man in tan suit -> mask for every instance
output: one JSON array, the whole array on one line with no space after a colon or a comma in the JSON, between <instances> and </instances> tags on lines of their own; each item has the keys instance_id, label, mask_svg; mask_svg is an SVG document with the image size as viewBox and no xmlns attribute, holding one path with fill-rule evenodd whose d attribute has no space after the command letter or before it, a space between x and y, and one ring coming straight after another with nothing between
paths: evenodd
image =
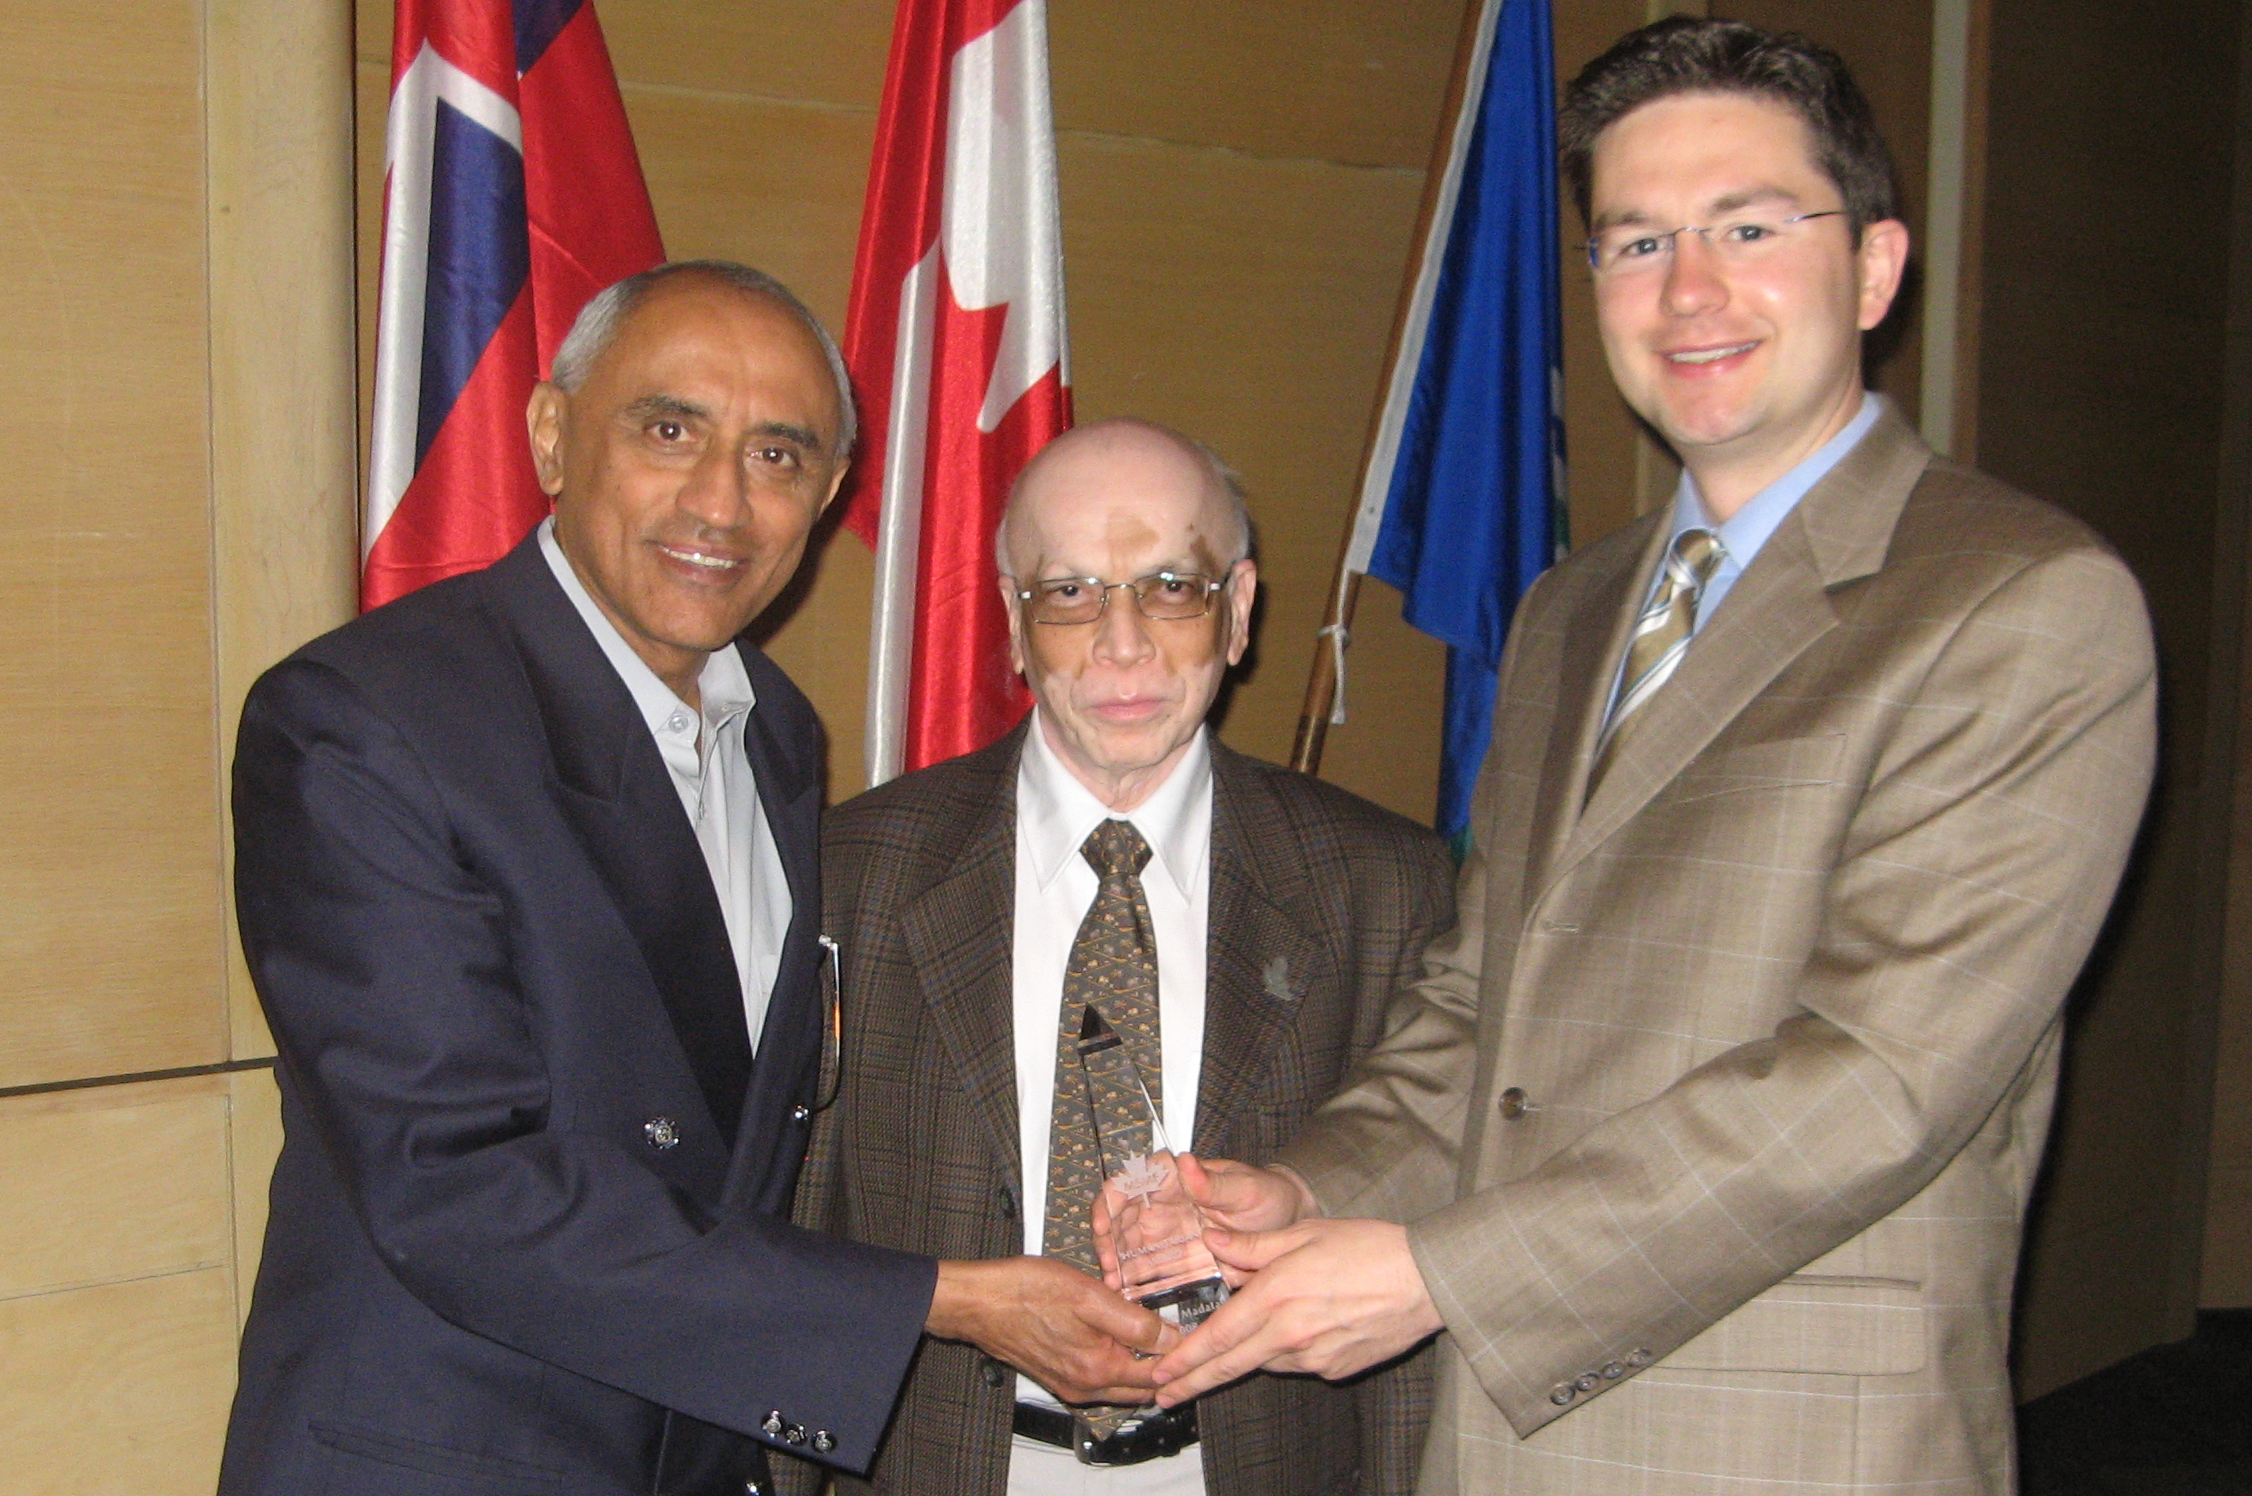
<instances>
[{"instance_id":1,"label":"man in tan suit","mask_svg":"<svg viewBox=\"0 0 2252 1496\"><path fill-rule=\"evenodd\" d=\"M1054 1176L1086 1109L1076 1056L1059 1055L1059 1035L1079 1035L1087 1003L1073 980L1080 937L1111 895L1093 863L1098 838L1132 834L1148 860L1122 884L1153 944L1157 1042L1148 1048L1107 995L1100 1008L1134 1051L1172 1139L1263 1162L1288 1140L1378 1038L1385 1005L1452 917L1452 866L1434 834L1333 787L1229 751L1204 726L1225 672L1244 652L1257 574L1240 494L1209 451L1143 422L1085 425L1048 446L1021 477L999 544L1014 653L1038 703L1025 724L990 748L894 781L830 813L824 832L825 928L841 947L843 1034L838 1102L816 1120L797 1216L866 1243L938 1243L977 1259L1040 1252L1093 1266L1087 1216L1100 1171ZM1398 1494L1411 1490L1429 1404L1429 1355L1340 1389L1312 1379L1259 1377L1075 1448L1073 1419L1050 1391L966 1343L926 1341L870 1478L875 1490L925 1496Z\"/></svg>"},{"instance_id":2,"label":"man in tan suit","mask_svg":"<svg viewBox=\"0 0 2252 1496\"><path fill-rule=\"evenodd\" d=\"M1436 1409L1420 1485L1428 1493L2007 1492L2014 1482L2006 1343L2020 1230L2055 1092L2063 999L2102 921L2145 797L2153 755L2152 644L2135 582L2099 540L2071 518L1933 454L1860 379L1861 336L1887 314L1908 250L1867 106L1831 53L1734 23L1670 20L1631 35L1577 79L1563 109L1564 162L1588 221L1596 308L1617 385L1686 465L1674 504L1560 564L1527 595L1509 646L1453 936L1435 945L1374 1053L1271 1170L1211 1165L1216 1251L1251 1280L1156 1369L1166 1403L1258 1366L1338 1376L1443 1331Z\"/></svg>"}]
</instances>

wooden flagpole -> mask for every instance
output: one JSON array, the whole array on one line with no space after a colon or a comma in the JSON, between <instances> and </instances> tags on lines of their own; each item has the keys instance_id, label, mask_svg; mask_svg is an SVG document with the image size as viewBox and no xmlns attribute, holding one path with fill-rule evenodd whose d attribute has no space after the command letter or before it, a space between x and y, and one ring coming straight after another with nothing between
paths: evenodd
<instances>
[{"instance_id":1,"label":"wooden flagpole","mask_svg":"<svg viewBox=\"0 0 2252 1496\"><path fill-rule=\"evenodd\" d=\"M1407 322L1452 158L1458 121L1468 90L1470 69L1476 52L1489 0L1466 0L1450 81L1441 114L1391 334L1364 443L1363 458L1339 546L1336 566L1304 696L1291 761L1293 769L1317 775L1339 679L1338 668L1347 645L1363 577L1348 566L1363 489L1399 360Z\"/></svg>"}]
</instances>

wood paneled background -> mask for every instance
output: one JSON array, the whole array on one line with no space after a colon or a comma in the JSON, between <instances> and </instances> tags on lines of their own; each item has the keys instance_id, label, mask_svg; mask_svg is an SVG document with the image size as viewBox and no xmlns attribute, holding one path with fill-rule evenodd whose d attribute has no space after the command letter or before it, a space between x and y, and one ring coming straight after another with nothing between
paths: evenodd
<instances>
[{"instance_id":1,"label":"wood paneled background","mask_svg":"<svg viewBox=\"0 0 2252 1496\"><path fill-rule=\"evenodd\" d=\"M2154 801L2110 927L2073 999L2062 1095L2020 1287L2021 1389L2042 1391L2152 1343L2189 1334L2198 1306L2252 1306L2252 1072L2243 908L2229 921L2230 884L2242 889L2252 861L2228 843L2248 746L2227 703L2241 693L2247 480L2241 440L2230 455L2231 400L2240 426L2246 392L2225 383L2225 339L2248 291L2242 183L2244 117L2238 89L2246 8L2235 0L2181 0L2135 8L1992 0L1982 352L1976 368L1980 465L2081 515L2117 547L2144 585L2160 650L2160 761ZM2216 1070L2216 1048L2232 1037L2232 1070Z\"/></svg>"},{"instance_id":2,"label":"wood paneled background","mask_svg":"<svg viewBox=\"0 0 2252 1496\"><path fill-rule=\"evenodd\" d=\"M223 781L241 696L259 669L350 612L355 540L349 11L328 0L141 0L0 7L0 281L11 291L0 324L0 858L0 1489L64 1496L210 1491L280 1128L264 1030L231 940Z\"/></svg>"},{"instance_id":3,"label":"wood paneled background","mask_svg":"<svg viewBox=\"0 0 2252 1496\"><path fill-rule=\"evenodd\" d=\"M0 9L0 405L0 1123L0 1490L157 1496L210 1490L279 1126L264 1032L231 940L224 782L241 693L265 664L351 612L357 453L374 301L390 5L346 0L54 0ZM1082 417L1141 413L1209 439L1244 472L1262 529L1264 598L1254 656L1224 725L1236 747L1284 757L1372 398L1462 0L1151 0L1136 6L1049 0L1076 400ZM2165 175L2107 113L2106 90L2131 84L2138 109L2211 110L2234 89L2231 0L2166 0L2176 27L2105 32L2098 11L1994 0L1996 33L2030 49L1996 72L1994 149L2009 234L1965 296L2002 304L1971 387L1994 460L2113 530L2147 578L2182 670L2240 654L2227 534L2218 345L2197 320L2243 289L2244 236L2223 222L2234 113L2219 110ZM2252 1165L2241 1109L2195 1110L2199 1024L2233 1036L2234 1075L2250 1068L2243 955L2199 988L2190 914L2193 861L2168 851L2132 896L2128 939L2086 1001L2087 1087L2072 1096L2026 1323L2033 1390L2180 1330L2180 1293L2119 1291L2122 1262L2203 1247L2208 1303L2252 1303ZM778 274L841 324L893 0L602 0L602 14L669 251L743 259ZM1372 583L1354 634L1350 722L1329 734L1327 777L1419 818L1433 799L1442 651L1400 623L1397 597ZM764 628L829 725L833 797L859 788L870 559L857 540L832 535ZM1883 115L1920 231L1931 95L1932 0L1711 0L1715 12L1812 30L1846 53ZM1572 529L1584 543L1664 499L1674 470L1621 407L1602 369L1584 277L1568 251L1564 279ZM1559 71L1568 75L1629 26L1702 0L1555 0ZM2045 430L2123 430L2169 444L2170 463L2059 459ZM2174 709L2199 784L2233 784L2234 765L2187 694ZM2139 321L2141 262L2113 252L2186 243L2191 270ZM1920 361L1913 305L1874 373L1914 416ZM2215 1117L2212 1228L2183 1223ZM2198 92L2167 88L2162 64L2176 47L2205 47ZM2113 365L2075 365L2072 337L2098 327ZM2096 322L2045 317L2057 305L2099 304ZM2252 950L2252 914L2228 922L2233 951Z\"/></svg>"}]
</instances>

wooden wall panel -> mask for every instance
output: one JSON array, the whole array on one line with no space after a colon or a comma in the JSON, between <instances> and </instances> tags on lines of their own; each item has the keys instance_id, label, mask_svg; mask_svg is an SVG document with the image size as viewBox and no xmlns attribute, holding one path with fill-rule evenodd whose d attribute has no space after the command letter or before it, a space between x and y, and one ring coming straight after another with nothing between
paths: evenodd
<instances>
[{"instance_id":1,"label":"wooden wall panel","mask_svg":"<svg viewBox=\"0 0 2252 1496\"><path fill-rule=\"evenodd\" d=\"M0 1301L0 1380L6 1416L0 1416L0 1464L9 1490L47 1496L210 1496L235 1377L231 1274L220 1267L68 1292Z\"/></svg>"},{"instance_id":2,"label":"wooden wall panel","mask_svg":"<svg viewBox=\"0 0 2252 1496\"><path fill-rule=\"evenodd\" d=\"M225 1415L234 1382L237 1233L243 1223L233 1201L237 1176L255 1172L260 1193L279 1131L264 1125L256 1092L265 1072L20 1095L0 1105L0 1364L0 1488L52 1496L210 1492L216 1475Z\"/></svg>"},{"instance_id":3,"label":"wooden wall panel","mask_svg":"<svg viewBox=\"0 0 2252 1496\"><path fill-rule=\"evenodd\" d=\"M2161 653L2161 784L2108 936L2074 1000L2063 1095L2021 1297L2020 1393L2032 1396L2192 1328L2201 1177L2188 1187L2178 1172L2189 1136L2202 1152L2205 1113L2184 1117L2212 1057L2196 1042L2203 904L2220 890L2201 870L2203 826L2225 826L2205 757L2215 604L2223 314L2227 302L2228 196L2238 7L2225 0L2187 0L2146 8L2076 7L1996 0L1992 20L1978 445L1981 467L2073 509L2116 545L2146 587Z\"/></svg>"},{"instance_id":4,"label":"wooden wall panel","mask_svg":"<svg viewBox=\"0 0 2252 1496\"><path fill-rule=\"evenodd\" d=\"M349 0L149 0L124 8L79 4L0 10L0 213L0 272L14 292L0 345L0 735L0 1089L206 1064L267 1046L244 985L228 1012L222 769L242 691L258 668L349 612L355 459L351 389ZM239 1237L255 1234L278 1136L270 1075L261 1072L43 1091L0 1099L0 1488L52 1494L209 1492L234 1377Z\"/></svg>"},{"instance_id":5,"label":"wooden wall panel","mask_svg":"<svg viewBox=\"0 0 2252 1496\"><path fill-rule=\"evenodd\" d=\"M1266 0L1259 4L1212 4L1210 0L1148 0L1129 7L1089 0L1051 0L1051 54L1059 129L1232 149L1260 158L1298 158L1423 170L1427 162L1462 12L1462 0L1397 0L1381 5L1338 4L1336 0Z\"/></svg>"},{"instance_id":6,"label":"wooden wall panel","mask_svg":"<svg viewBox=\"0 0 2252 1496\"><path fill-rule=\"evenodd\" d=\"M110 1282L228 1264L232 1260L227 1089L221 1076L191 1080L66 1091L0 1100L0 1178L8 1182L0 1211L0 1299L11 1299Z\"/></svg>"},{"instance_id":7,"label":"wooden wall panel","mask_svg":"<svg viewBox=\"0 0 2252 1496\"><path fill-rule=\"evenodd\" d=\"M354 397L352 37L349 0L208 0L207 45L212 534L215 571L211 645L218 669L218 796L223 808L241 702L255 676L300 644L353 616L357 593L357 409ZM229 1055L236 1058L273 1053L235 938L230 882L227 919ZM222 840L231 870L231 819Z\"/></svg>"},{"instance_id":8,"label":"wooden wall panel","mask_svg":"<svg viewBox=\"0 0 2252 1496\"><path fill-rule=\"evenodd\" d=\"M229 1191L231 1200L234 1289L238 1317L248 1312L268 1218L268 1193L271 1174L283 1140L279 1093L270 1068L237 1072L227 1077Z\"/></svg>"},{"instance_id":9,"label":"wooden wall panel","mask_svg":"<svg viewBox=\"0 0 2252 1496\"><path fill-rule=\"evenodd\" d=\"M210 648L199 6L157 1L128 8L80 3L0 9L0 280L11 292L0 333L0 661L0 926L0 1086L206 1062L222 1055L218 820L212 781L213 684Z\"/></svg>"},{"instance_id":10,"label":"wooden wall panel","mask_svg":"<svg viewBox=\"0 0 2252 1496\"><path fill-rule=\"evenodd\" d=\"M2200 1307L2208 1309L2252 1309L2252 1105L2252 948L2252 755L2252 692L2245 691L2252 651L2252 553L2245 536L2252 530L2252 6L2242 7L2238 33L2234 162L2223 364L2224 405L2218 484L2224 534L2235 540L2239 554L2216 576L2216 658L2235 669L2214 671L2214 728L2233 728L2233 739L2220 759L2230 773L2234 796L2221 858L2227 886L2212 1037L2215 1061L2207 1105L2210 1111L2204 1232L2200 1268ZM2223 569L2233 559L2223 547Z\"/></svg>"},{"instance_id":11,"label":"wooden wall panel","mask_svg":"<svg viewBox=\"0 0 2252 1496\"><path fill-rule=\"evenodd\" d=\"M628 94L646 179L659 212L668 254L676 258L723 257L743 259L785 281L838 336L844 323L861 208L858 184L864 180L873 141L875 113L740 96L679 93L636 86Z\"/></svg>"},{"instance_id":12,"label":"wooden wall panel","mask_svg":"<svg viewBox=\"0 0 2252 1496\"><path fill-rule=\"evenodd\" d=\"M363 49L355 54L353 103L355 126L354 208L356 427L363 454L372 410L385 172L385 135L389 82L388 56L390 7L379 3L356 4ZM371 55L364 47L370 12L381 12L383 22L382 51ZM361 462L358 483L365 485L365 461Z\"/></svg>"}]
</instances>

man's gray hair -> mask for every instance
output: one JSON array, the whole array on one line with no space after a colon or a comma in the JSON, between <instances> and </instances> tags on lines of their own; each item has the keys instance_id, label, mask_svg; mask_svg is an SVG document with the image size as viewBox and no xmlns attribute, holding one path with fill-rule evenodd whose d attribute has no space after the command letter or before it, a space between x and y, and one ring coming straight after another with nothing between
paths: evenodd
<instances>
[{"instance_id":1,"label":"man's gray hair","mask_svg":"<svg viewBox=\"0 0 2252 1496\"><path fill-rule=\"evenodd\" d=\"M593 296L583 307L553 360L550 381L568 393L581 388L594 363L609 349L622 325L643 299L660 284L678 275L695 274L715 279L741 292L768 298L792 313L813 335L824 353L834 382L841 416L836 456L850 456L857 436L857 421L850 376L838 346L819 320L787 286L768 274L733 261L704 259L670 262L622 279Z\"/></svg>"},{"instance_id":2,"label":"man's gray hair","mask_svg":"<svg viewBox=\"0 0 2252 1496\"><path fill-rule=\"evenodd\" d=\"M1154 432L1198 459L1211 483L1225 498L1226 539L1224 571L1254 554L1255 534L1241 477L1211 445L1156 422L1130 417L1110 419ZM1011 520L1019 508L1022 485L1034 464L1028 463L1012 483L1005 507L995 530L994 551L998 571L1005 576L1015 575L1009 551Z\"/></svg>"}]
</instances>

